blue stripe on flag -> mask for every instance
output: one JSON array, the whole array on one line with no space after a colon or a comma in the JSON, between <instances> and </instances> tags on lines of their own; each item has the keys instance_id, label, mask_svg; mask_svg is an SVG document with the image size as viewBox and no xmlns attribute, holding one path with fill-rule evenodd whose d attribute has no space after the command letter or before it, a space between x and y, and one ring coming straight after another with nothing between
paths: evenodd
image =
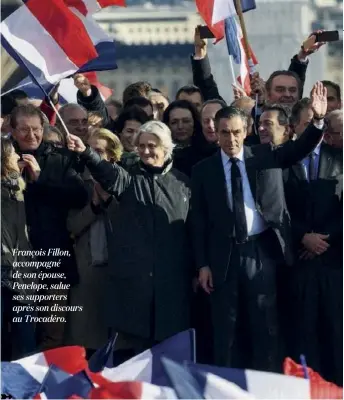
<instances>
[{"instance_id":1,"label":"blue stripe on flag","mask_svg":"<svg viewBox=\"0 0 344 400\"><path fill-rule=\"evenodd\" d=\"M172 387L177 394L179 399L204 399L204 396L202 395L202 391L197 381L192 374L188 369L188 368L162 356L162 364L169 379Z\"/></svg>"},{"instance_id":2,"label":"blue stripe on flag","mask_svg":"<svg viewBox=\"0 0 344 400\"><path fill-rule=\"evenodd\" d=\"M196 379L200 385L205 385L206 381L204 377L200 376L199 371L208 372L214 374L231 382L235 384L244 390L248 391L248 385L246 377L245 370L240 369L228 368L219 367L206 365L198 364L187 363L187 366L194 375ZM205 387L201 388L205 390Z\"/></svg>"},{"instance_id":3,"label":"blue stripe on flag","mask_svg":"<svg viewBox=\"0 0 344 400\"><path fill-rule=\"evenodd\" d=\"M229 16L225 21L225 33L227 45L228 53L232 56L235 63L240 65L241 63L241 57L240 46L238 36L238 32L236 18L235 16Z\"/></svg>"},{"instance_id":4,"label":"blue stripe on flag","mask_svg":"<svg viewBox=\"0 0 344 400\"><path fill-rule=\"evenodd\" d=\"M5 362L1 362L1 393L12 396L13 398L20 399L26 399L33 398L40 389L41 385L23 366L17 363Z\"/></svg>"},{"instance_id":5,"label":"blue stripe on flag","mask_svg":"<svg viewBox=\"0 0 344 400\"><path fill-rule=\"evenodd\" d=\"M256 4L255 0L241 0L241 3L243 12L246 12L251 10L256 9Z\"/></svg>"}]
</instances>

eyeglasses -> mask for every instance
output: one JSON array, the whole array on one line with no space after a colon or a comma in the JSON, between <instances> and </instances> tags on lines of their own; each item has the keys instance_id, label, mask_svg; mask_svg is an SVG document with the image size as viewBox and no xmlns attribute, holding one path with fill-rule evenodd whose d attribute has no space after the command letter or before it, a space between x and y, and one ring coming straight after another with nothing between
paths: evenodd
<instances>
[{"instance_id":1,"label":"eyeglasses","mask_svg":"<svg viewBox=\"0 0 344 400\"><path fill-rule=\"evenodd\" d=\"M21 134L27 135L28 133L29 135L31 131L34 134L38 134L42 132L43 130L43 128L41 127L16 127L15 129Z\"/></svg>"}]
</instances>

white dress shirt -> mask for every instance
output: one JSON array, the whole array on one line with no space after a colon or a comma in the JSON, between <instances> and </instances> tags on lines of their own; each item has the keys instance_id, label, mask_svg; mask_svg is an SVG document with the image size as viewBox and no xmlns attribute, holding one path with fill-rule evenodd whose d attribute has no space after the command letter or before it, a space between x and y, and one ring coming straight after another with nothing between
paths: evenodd
<instances>
[{"instance_id":1,"label":"white dress shirt","mask_svg":"<svg viewBox=\"0 0 344 400\"><path fill-rule=\"evenodd\" d=\"M242 177L243 189L244 204L247 227L248 236L259 234L267 229L266 223L261 215L257 210L254 198L253 198L247 174L245 166L245 162L242 148L238 155L236 157L239 161L237 164L239 168ZM231 184L231 169L232 163L227 155L221 149L221 157L225 175L228 201L231 209L233 209L232 191Z\"/></svg>"}]
</instances>

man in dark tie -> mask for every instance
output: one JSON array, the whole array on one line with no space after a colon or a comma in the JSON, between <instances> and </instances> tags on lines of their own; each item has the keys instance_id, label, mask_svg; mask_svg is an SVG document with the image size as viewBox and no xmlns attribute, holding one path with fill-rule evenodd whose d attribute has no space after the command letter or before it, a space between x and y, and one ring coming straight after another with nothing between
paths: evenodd
<instances>
[{"instance_id":1,"label":"man in dark tie","mask_svg":"<svg viewBox=\"0 0 344 400\"><path fill-rule=\"evenodd\" d=\"M305 158L319 143L323 134L323 119L327 108L326 90L319 81L312 90L312 106L314 118L302 137L296 142L290 141L274 150L270 144L247 147L243 145L247 130L247 117L241 110L231 107L227 107L218 111L215 118L215 125L221 150L213 156L203 161L194 167L192 178L192 212L193 238L196 263L199 270L199 282L202 287L211 297L214 340L214 357L216 365L275 371L280 371L282 366L279 327L276 303L276 273L280 265L293 263L290 233L290 222L285 203L282 170Z\"/></svg>"},{"instance_id":2,"label":"man in dark tie","mask_svg":"<svg viewBox=\"0 0 344 400\"><path fill-rule=\"evenodd\" d=\"M286 200L291 219L294 251L298 256L292 268L287 271L289 283L286 287L289 311L288 316L289 350L288 354L297 360L300 354L304 354L307 360L307 364L318 372L326 379L342 386L343 380L343 206L342 202L343 184L343 152L321 141L310 155L284 172Z\"/></svg>"}]
</instances>

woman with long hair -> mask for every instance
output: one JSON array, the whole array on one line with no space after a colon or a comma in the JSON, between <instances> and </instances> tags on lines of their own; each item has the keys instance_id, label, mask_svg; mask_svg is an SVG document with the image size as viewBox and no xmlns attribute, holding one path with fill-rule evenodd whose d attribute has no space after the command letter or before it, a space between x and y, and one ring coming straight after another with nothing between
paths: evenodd
<instances>
[{"instance_id":1,"label":"woman with long hair","mask_svg":"<svg viewBox=\"0 0 344 400\"><path fill-rule=\"evenodd\" d=\"M15 151L10 139L2 137L1 144L1 285L2 289L1 296L2 361L20 358L34 351L36 346L34 324L31 319L34 314L34 305L29 296L33 293L28 290L18 288L21 283L35 283L36 279L22 279L24 273L38 271L25 263L34 259L27 256L21 256L19 251L26 251L31 250L27 234L25 208L23 192L25 188L25 183L21 176L19 162L20 157ZM21 166L25 168L25 161L21 161ZM17 262L21 267L16 267ZM20 310L18 306L24 306Z\"/></svg>"}]
</instances>

